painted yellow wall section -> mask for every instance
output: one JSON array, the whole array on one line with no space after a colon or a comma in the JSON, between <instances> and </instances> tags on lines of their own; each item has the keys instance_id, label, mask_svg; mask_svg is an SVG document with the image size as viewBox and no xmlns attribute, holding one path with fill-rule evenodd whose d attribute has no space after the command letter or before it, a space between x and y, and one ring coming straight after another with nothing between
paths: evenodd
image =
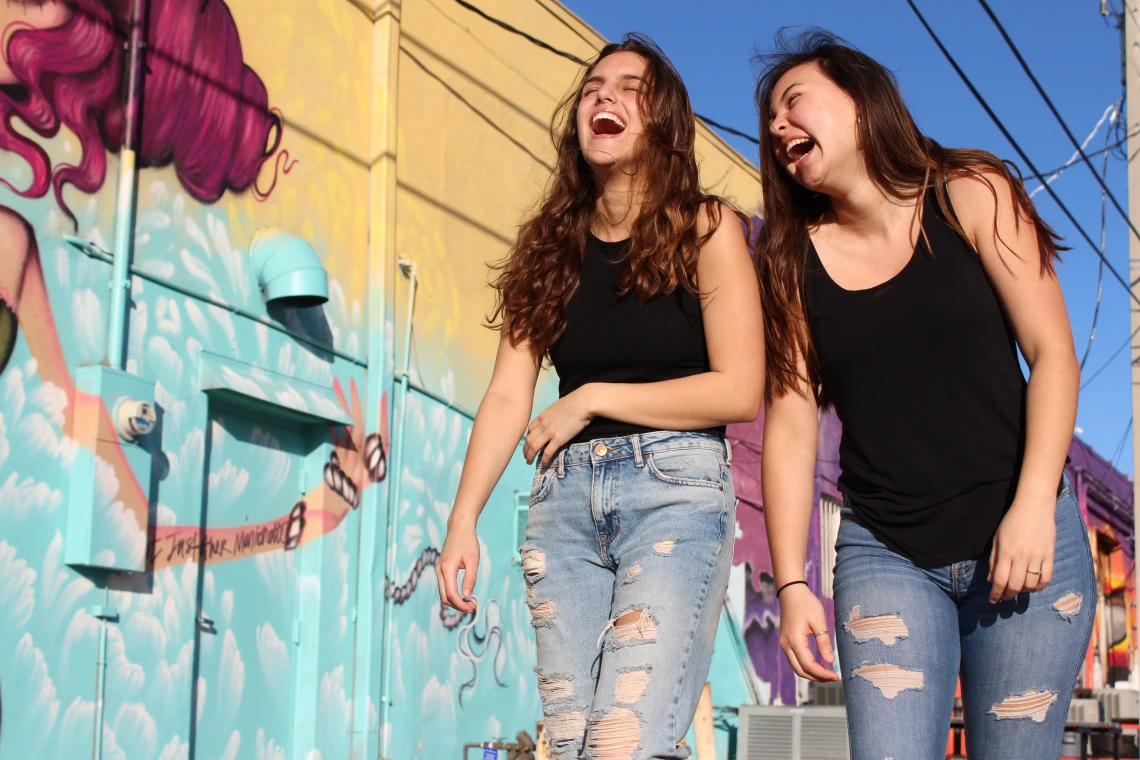
<instances>
[{"instance_id":1,"label":"painted yellow wall section","mask_svg":"<svg viewBox=\"0 0 1140 760\"><path fill-rule=\"evenodd\" d=\"M262 213L316 243L330 277L342 284L347 304L364 304L367 269L369 148L371 111L370 74L372 49L372 22L346 0L240 0L230 4L242 41L246 63L261 74L269 94L269 102L282 110L287 120L282 147L299 160L287 177L281 176Z\"/></svg>"}]
</instances>

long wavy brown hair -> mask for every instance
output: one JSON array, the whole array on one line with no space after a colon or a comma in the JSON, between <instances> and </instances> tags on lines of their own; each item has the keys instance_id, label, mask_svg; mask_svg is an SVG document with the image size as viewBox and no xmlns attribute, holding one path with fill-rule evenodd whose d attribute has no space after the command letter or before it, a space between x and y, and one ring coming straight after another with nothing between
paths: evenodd
<instances>
[{"instance_id":1,"label":"long wavy brown hair","mask_svg":"<svg viewBox=\"0 0 1140 760\"><path fill-rule=\"evenodd\" d=\"M619 276L617 296L633 293L643 303L654 296L671 294L680 286L697 296L696 265L699 248L719 225L722 198L702 192L695 155L695 121L687 90L673 65L653 41L640 34L627 34L620 43L607 44L581 74L575 86L557 107L551 122L551 138L557 153L556 167L536 213L521 226L516 243L503 261L493 266L496 303L487 326L503 331L514 346L527 345L536 358L545 358L566 327L567 305L578 288L588 236L601 189L580 150L576 116L584 84L599 61L618 52L634 52L647 62L638 100L645 128L639 142L635 166L641 202L639 214L632 227L626 262ZM698 232L698 217L703 208L711 224L703 236ZM750 219L733 209L750 233Z\"/></svg>"},{"instance_id":2,"label":"long wavy brown hair","mask_svg":"<svg viewBox=\"0 0 1140 760\"><path fill-rule=\"evenodd\" d=\"M775 52L756 58L762 70L755 93L758 112L764 216L755 259L765 306L766 394L769 401L790 391L801 392L804 382L812 389L820 406L828 405L826 389L821 386L819 366L803 310L804 284L810 229L820 224L831 210L830 197L804 189L774 158L769 130L773 89L783 75L802 64L813 63L853 99L858 113L857 140L870 178L889 195L899 201L914 201L932 190L943 217L969 245L969 240L950 208L947 181L971 175L985 181L997 200L996 188L983 174L996 173L1008 181L1018 213L1017 223L1031 223L1036 230L1042 273L1053 273L1059 250L1067 250L1054 230L1041 219L1026 191L1017 166L981 149L946 149L920 131L903 100L894 75L876 61L826 30L811 28L793 37L784 29L776 34ZM804 356L807 378L797 370L797 358Z\"/></svg>"}]
</instances>

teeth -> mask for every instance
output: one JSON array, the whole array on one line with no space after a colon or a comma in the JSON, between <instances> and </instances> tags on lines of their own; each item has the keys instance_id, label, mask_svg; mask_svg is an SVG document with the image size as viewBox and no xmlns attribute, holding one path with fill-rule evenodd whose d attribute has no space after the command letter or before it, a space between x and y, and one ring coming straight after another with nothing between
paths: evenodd
<instances>
[{"instance_id":1,"label":"teeth","mask_svg":"<svg viewBox=\"0 0 1140 760\"><path fill-rule=\"evenodd\" d=\"M598 113L594 116L592 121L595 122L603 118L614 122L624 129L626 126L625 122L619 117L617 115L610 112L603 111Z\"/></svg>"},{"instance_id":2,"label":"teeth","mask_svg":"<svg viewBox=\"0 0 1140 760\"><path fill-rule=\"evenodd\" d=\"M803 145L812 143L811 138L795 138L786 144L785 149L786 154L797 161L810 151L810 146L802 152L798 149Z\"/></svg>"}]
</instances>

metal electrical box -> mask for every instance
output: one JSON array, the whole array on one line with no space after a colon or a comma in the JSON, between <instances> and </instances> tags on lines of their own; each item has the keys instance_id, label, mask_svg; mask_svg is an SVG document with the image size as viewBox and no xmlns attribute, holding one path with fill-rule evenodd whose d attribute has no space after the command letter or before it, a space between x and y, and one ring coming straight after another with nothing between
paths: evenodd
<instances>
[{"instance_id":1,"label":"metal electrical box","mask_svg":"<svg viewBox=\"0 0 1140 760\"><path fill-rule=\"evenodd\" d=\"M146 570L146 550L149 525L152 455L144 443L154 424L154 382L120 370L100 365L81 367L76 370L74 397L68 400L72 410L70 434L73 446L65 538L65 560L68 565L109 570L142 572Z\"/></svg>"}]
</instances>

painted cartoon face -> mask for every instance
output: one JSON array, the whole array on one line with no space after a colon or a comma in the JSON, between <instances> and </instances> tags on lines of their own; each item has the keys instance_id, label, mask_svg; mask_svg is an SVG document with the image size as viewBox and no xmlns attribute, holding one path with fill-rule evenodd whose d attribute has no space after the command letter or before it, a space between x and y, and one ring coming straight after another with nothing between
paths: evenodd
<instances>
[{"instance_id":1,"label":"painted cartoon face","mask_svg":"<svg viewBox=\"0 0 1140 760\"><path fill-rule=\"evenodd\" d=\"M47 29L57 27L70 19L73 12L71 6L63 0L4 0L0 5L0 62L0 84L13 84L18 83L8 64L7 55L8 40L11 34L21 28Z\"/></svg>"},{"instance_id":2,"label":"painted cartoon face","mask_svg":"<svg viewBox=\"0 0 1140 760\"><path fill-rule=\"evenodd\" d=\"M819 69L815 62L796 67L782 76L772 91L769 128L771 145L775 160L801 185L808 189L822 192L852 169L858 167L859 153L856 130L857 112L853 99Z\"/></svg>"},{"instance_id":3,"label":"painted cartoon face","mask_svg":"<svg viewBox=\"0 0 1140 760\"><path fill-rule=\"evenodd\" d=\"M643 127L639 97L646 70L646 61L636 53L623 51L607 56L597 63L584 84L576 113L576 118L579 141L584 158L591 167L600 168L633 163Z\"/></svg>"}]
</instances>

